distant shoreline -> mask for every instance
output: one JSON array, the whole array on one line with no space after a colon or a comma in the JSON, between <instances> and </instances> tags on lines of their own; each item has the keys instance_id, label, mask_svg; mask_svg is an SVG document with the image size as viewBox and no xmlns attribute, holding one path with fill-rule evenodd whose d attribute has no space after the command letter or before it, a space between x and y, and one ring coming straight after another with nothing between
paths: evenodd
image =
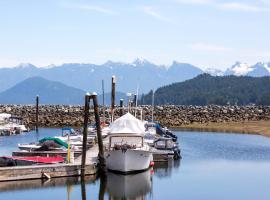
<instances>
[{"instance_id":1,"label":"distant shoreline","mask_svg":"<svg viewBox=\"0 0 270 200\"><path fill-rule=\"evenodd\" d=\"M266 120L268 121L252 121L234 122L210 123L201 124L199 123L194 123L186 125L183 125L175 127L170 127L173 129L177 130L198 131L220 132L231 133L252 134L262 135L265 136L270 137L270 120Z\"/></svg>"},{"instance_id":2,"label":"distant shoreline","mask_svg":"<svg viewBox=\"0 0 270 200\"><path fill-rule=\"evenodd\" d=\"M158 121L161 125L169 127L193 130L200 130L224 132L250 133L270 136L270 106L219 106L215 105L203 106L189 106L167 105L155 106L154 113L154 121ZM68 105L41 105L39 108L39 127L82 127L83 123L84 110L84 106ZM30 128L35 128L35 114L36 110L34 105L0 105L0 113L9 113L16 116L22 117L26 126ZM143 120L152 120L152 107L148 105L142 106ZM90 123L95 123L93 110L90 110L90 115L89 119ZM110 108L107 107L108 112L105 113L106 121L110 122ZM119 108L114 112L116 120L120 115ZM103 120L101 107L100 109L101 120L102 118ZM137 116L139 117L140 113L138 111Z\"/></svg>"}]
</instances>

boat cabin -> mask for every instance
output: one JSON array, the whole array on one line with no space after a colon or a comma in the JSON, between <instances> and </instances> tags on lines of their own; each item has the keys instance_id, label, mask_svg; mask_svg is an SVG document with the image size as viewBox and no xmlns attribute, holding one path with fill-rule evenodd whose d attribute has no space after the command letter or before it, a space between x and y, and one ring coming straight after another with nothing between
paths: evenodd
<instances>
[{"instance_id":1,"label":"boat cabin","mask_svg":"<svg viewBox=\"0 0 270 200\"><path fill-rule=\"evenodd\" d=\"M144 139L142 136L138 135L128 135L122 134L124 135L116 135L110 136L109 141L109 150L113 150L128 149L133 149L142 148L144 145Z\"/></svg>"}]
</instances>

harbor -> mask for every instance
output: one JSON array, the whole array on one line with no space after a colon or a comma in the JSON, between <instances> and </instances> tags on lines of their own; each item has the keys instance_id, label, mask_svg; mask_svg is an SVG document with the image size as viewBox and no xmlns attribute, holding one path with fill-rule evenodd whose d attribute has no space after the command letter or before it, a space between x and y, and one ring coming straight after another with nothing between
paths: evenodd
<instances>
[{"instance_id":1,"label":"harbor","mask_svg":"<svg viewBox=\"0 0 270 200\"><path fill-rule=\"evenodd\" d=\"M181 139L180 144L182 148L182 157L181 161L156 163L152 170L144 172L138 176L130 175L121 175L109 173L106 181L97 175L85 176L85 183L81 182L80 176L76 177L70 177L4 182L0 183L1 198L7 199L38 198L42 200L49 198L56 198L68 199L69 196L71 200L79 199L86 200L81 197L84 196L88 199L97 199L101 196L105 199L113 198L140 199L156 199L173 198L179 196L187 198L199 198L207 193L207 197L216 198L221 196L225 198L236 199L254 198L267 199L269 192L268 185L270 161L270 144L268 138L257 135L229 134L222 133L175 131L176 135ZM23 140L28 143L37 137L36 132L33 131L28 134L11 136L5 136L5 144L1 143L2 147L0 153L11 155L13 151L17 149L17 142ZM61 129L49 128L40 128L39 132L39 136L47 137L58 131L61 136ZM251 181L255 179L257 182L258 188L254 191L254 186ZM115 183L122 188L117 190L113 183ZM128 193L128 187L133 189ZM197 191L192 193L190 188ZM6 147L9 148L7 153Z\"/></svg>"},{"instance_id":2,"label":"harbor","mask_svg":"<svg viewBox=\"0 0 270 200\"><path fill-rule=\"evenodd\" d=\"M18 143L17 146L22 151L13 151L11 156L4 156L0 157L1 172L0 175L0 181L9 181L35 179L49 179L58 177L79 176L83 178L87 175L95 175L98 171L106 176L107 170L125 174L142 172L154 166L154 162L167 162L170 160L176 160L181 158L180 151L178 147L177 138L172 132L165 127L163 128L153 120L153 111L152 114L152 122L144 121L142 111L137 106L136 94L133 100L128 102L127 113L121 102L121 116L115 120L114 114L115 106L115 77L112 77L112 88L111 123L108 127L105 120L101 123L99 112L97 94L85 94L84 119L83 129L75 131L71 128L62 128L61 136L45 137L29 144ZM36 99L35 130L37 135L39 130L39 95ZM95 126L89 126L89 113L91 99L94 105ZM137 110L141 114L140 119L136 118Z\"/></svg>"},{"instance_id":3,"label":"harbor","mask_svg":"<svg viewBox=\"0 0 270 200\"><path fill-rule=\"evenodd\" d=\"M240 118L247 121L256 119L267 120L268 107L223 107L213 106L192 108L188 106L185 115L180 111L181 107L161 106L154 106L154 95L152 95L152 106L138 106L137 94L129 94L126 104L122 98L118 107L115 101L116 81L113 75L111 85L111 105L106 107L103 100L101 106L98 102L96 93L85 93L84 106L78 107L40 105L41 97L37 95L35 99L35 106L28 106L29 111L27 117L18 110L26 107L16 106L0 106L2 112L2 127L6 127L0 138L0 188L1 196L9 199L10 191L17 194L15 199L22 193L33 196L38 191L55 190L60 197L66 196L68 200L80 198L84 200L88 198L109 199L156 199L173 198L180 195L191 198L198 198L213 187L218 178L226 182L234 182L243 184L248 188L244 178L254 166L270 178L270 174L266 169L270 164L270 144L267 138L257 135L247 135L204 132L198 132L197 128L189 132L188 126L198 123L205 124L210 123L234 123ZM184 189L193 184L190 180L195 181L198 194L188 193ZM268 192L265 187L265 182L260 179L260 188L264 198ZM224 197L229 197L225 187L215 187ZM175 129L177 123L183 124L185 129ZM202 189L198 185L203 185L201 177L208 182ZM247 198L242 192L237 198ZM52 108L57 110L49 112L45 111ZM262 177L258 171L255 177ZM166 110L169 108L178 114ZM183 114L186 119L179 119ZM250 109L252 114L246 116ZM230 115L235 117L228 120ZM211 179L215 173L215 180ZM213 198L218 196L211 194ZM244 180L239 182L238 178Z\"/></svg>"}]
</instances>

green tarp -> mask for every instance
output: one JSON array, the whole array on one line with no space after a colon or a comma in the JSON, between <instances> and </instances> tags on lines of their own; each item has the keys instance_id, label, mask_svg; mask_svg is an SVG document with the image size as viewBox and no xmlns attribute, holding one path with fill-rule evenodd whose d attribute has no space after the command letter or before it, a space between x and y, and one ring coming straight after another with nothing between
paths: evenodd
<instances>
[{"instance_id":1,"label":"green tarp","mask_svg":"<svg viewBox=\"0 0 270 200\"><path fill-rule=\"evenodd\" d=\"M53 141L58 144L65 147L66 148L68 148L68 144L60 139L52 137L46 137L38 141L41 143L45 142L46 141L50 141L48 140Z\"/></svg>"}]
</instances>

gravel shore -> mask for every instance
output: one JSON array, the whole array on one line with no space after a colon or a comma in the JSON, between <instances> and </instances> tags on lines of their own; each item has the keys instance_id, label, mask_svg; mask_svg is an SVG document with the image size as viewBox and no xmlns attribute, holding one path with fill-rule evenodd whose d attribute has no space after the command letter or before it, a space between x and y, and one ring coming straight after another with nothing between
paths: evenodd
<instances>
[{"instance_id":1,"label":"gravel shore","mask_svg":"<svg viewBox=\"0 0 270 200\"><path fill-rule=\"evenodd\" d=\"M224 124L234 122L268 121L270 120L270 106L219 106L215 105L203 106L184 106L167 105L163 106L155 106L154 113L155 120L160 122L162 125L170 127L187 127L196 124L196 126L201 125L205 126L209 124ZM77 127L82 126L83 122L84 109L83 106L53 105L41 105L39 108L39 125L43 127L48 127L71 126ZM23 117L25 123L29 128L34 127L35 123L35 106L31 105L0 105L0 113L4 112ZM149 121L151 118L151 106L142 106L144 119ZM90 110L90 122L94 122L94 117L93 110ZM116 119L119 115L119 110L115 110ZM106 118L109 119L109 114L106 112Z\"/></svg>"}]
</instances>

